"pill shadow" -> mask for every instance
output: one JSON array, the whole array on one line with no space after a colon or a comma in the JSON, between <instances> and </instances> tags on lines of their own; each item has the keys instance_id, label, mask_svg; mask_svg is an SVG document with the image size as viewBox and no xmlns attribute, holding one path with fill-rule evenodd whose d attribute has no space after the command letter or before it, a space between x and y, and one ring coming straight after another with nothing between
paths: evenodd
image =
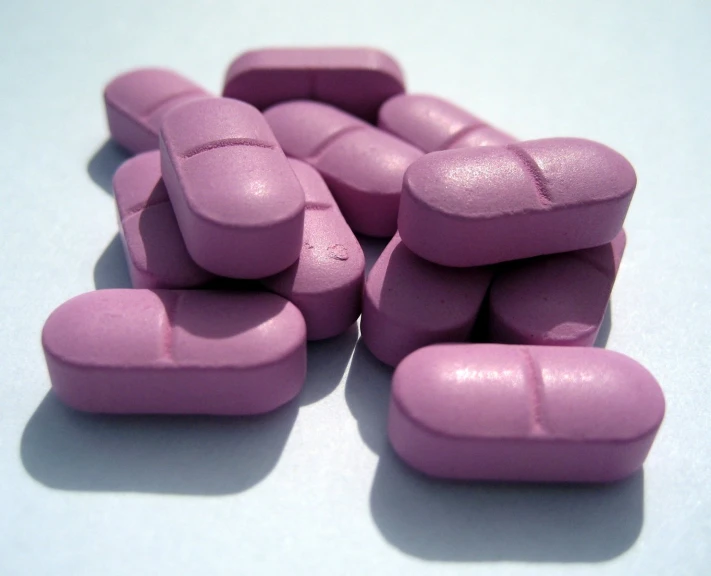
<instances>
[{"instance_id":1,"label":"pill shadow","mask_svg":"<svg viewBox=\"0 0 711 576\"><path fill-rule=\"evenodd\" d=\"M388 238L377 238L369 237L358 234L356 236L362 248L365 258L365 273L366 277L384 249L391 240Z\"/></svg>"},{"instance_id":2,"label":"pill shadow","mask_svg":"<svg viewBox=\"0 0 711 576\"><path fill-rule=\"evenodd\" d=\"M595 341L594 346L600 348L606 348L612 327L612 300L607 305L599 331Z\"/></svg>"},{"instance_id":3,"label":"pill shadow","mask_svg":"<svg viewBox=\"0 0 711 576\"><path fill-rule=\"evenodd\" d=\"M91 179L108 194L113 194L112 183L113 176L118 167L126 160L131 157L130 153L116 143L111 139L107 139L97 151L93 154L88 163L87 167L87 171Z\"/></svg>"},{"instance_id":4,"label":"pill shadow","mask_svg":"<svg viewBox=\"0 0 711 576\"><path fill-rule=\"evenodd\" d=\"M93 276L95 288L98 290L102 289L121 288L131 288L132 286L124 252L120 237L117 233L99 257L94 267Z\"/></svg>"},{"instance_id":5,"label":"pill shadow","mask_svg":"<svg viewBox=\"0 0 711 576\"><path fill-rule=\"evenodd\" d=\"M246 417L170 416L117 416L86 414L66 407L50 391L30 419L23 433L20 450L24 467L33 478L49 487L62 490L158 493L194 495L224 495L242 492L256 485L268 475L278 461L297 416L298 406L294 402L266 415Z\"/></svg>"}]
</instances>

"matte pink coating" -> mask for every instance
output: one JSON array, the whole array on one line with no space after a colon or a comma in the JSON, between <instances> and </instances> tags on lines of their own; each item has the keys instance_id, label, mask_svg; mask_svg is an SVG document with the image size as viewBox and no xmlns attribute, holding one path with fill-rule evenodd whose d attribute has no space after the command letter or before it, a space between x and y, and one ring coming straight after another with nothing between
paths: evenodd
<instances>
[{"instance_id":1,"label":"matte pink coating","mask_svg":"<svg viewBox=\"0 0 711 576\"><path fill-rule=\"evenodd\" d=\"M306 99L321 101L330 104L369 121L375 121L379 107L385 100L404 91L404 79L398 63L389 55L379 50L366 48L272 48L245 52L233 61L227 72L223 95L248 102L261 109L289 100Z\"/></svg>"},{"instance_id":2,"label":"matte pink coating","mask_svg":"<svg viewBox=\"0 0 711 576\"><path fill-rule=\"evenodd\" d=\"M104 92L104 97L110 133L113 139L132 153L137 153L158 148L158 133L162 119L166 113L178 105L194 99L212 96L207 91L174 71L157 68L145 68L131 71L118 76L107 85Z\"/></svg>"},{"instance_id":3,"label":"matte pink coating","mask_svg":"<svg viewBox=\"0 0 711 576\"><path fill-rule=\"evenodd\" d=\"M405 245L421 257L442 265L459 267L483 265L598 246L611 241L621 230L636 184L635 170L622 155L601 144L582 139L566 138L551 138L498 147L465 148L431 153L414 162L405 173L398 223L399 231Z\"/></svg>"},{"instance_id":4,"label":"matte pink coating","mask_svg":"<svg viewBox=\"0 0 711 576\"><path fill-rule=\"evenodd\" d=\"M450 479L552 482L604 482L623 479L642 467L664 415L665 403L662 391L653 376L634 360L612 351L594 348L515 346L487 344L432 345L414 352L401 363L394 374L388 426L389 438L395 450L408 464L429 475Z\"/></svg>"},{"instance_id":5,"label":"matte pink coating","mask_svg":"<svg viewBox=\"0 0 711 576\"><path fill-rule=\"evenodd\" d=\"M379 109L378 126L427 152L465 147L490 146L500 146L515 143L515 139L459 107L443 99L433 96L417 94L401 94L390 99Z\"/></svg>"},{"instance_id":6,"label":"matte pink coating","mask_svg":"<svg viewBox=\"0 0 711 576\"><path fill-rule=\"evenodd\" d=\"M302 315L294 305L274 294L200 291L184 291L119 289L90 292L71 299L55 310L44 324L42 340L53 389L62 401L79 410L106 413L145 413L246 415L271 411L294 398L304 385L306 365L306 330Z\"/></svg>"},{"instance_id":7,"label":"matte pink coating","mask_svg":"<svg viewBox=\"0 0 711 576\"><path fill-rule=\"evenodd\" d=\"M622 230L612 242L598 247L530 259L521 262L496 274L490 290L489 303L489 341L498 343L563 346L592 346L600 329L626 243L626 234Z\"/></svg>"},{"instance_id":8,"label":"matte pink coating","mask_svg":"<svg viewBox=\"0 0 711 576\"><path fill-rule=\"evenodd\" d=\"M159 150L152 150L138 155L124 162L118 169L113 178L113 189L118 212L120 234L127 260L130 277L134 288L188 288L202 285L213 279L213 275L197 266L189 255L182 237L164 184L161 177Z\"/></svg>"},{"instance_id":9,"label":"matte pink coating","mask_svg":"<svg viewBox=\"0 0 711 576\"><path fill-rule=\"evenodd\" d=\"M423 154L416 148L334 107L316 102L294 101L275 106L265 111L265 117L287 155L306 161L320 172L334 196L346 220L354 231L370 236L389 237L397 231L397 219L403 176L408 166Z\"/></svg>"},{"instance_id":10,"label":"matte pink coating","mask_svg":"<svg viewBox=\"0 0 711 576\"><path fill-rule=\"evenodd\" d=\"M305 193L306 205L304 228L304 239L299 260L284 271L261 281L264 286L288 299L300 309L305 318L308 340L318 340L335 336L344 332L355 322L360 313L365 260L360 244L348 226L325 183L316 170L307 164L291 158L289 162Z\"/></svg>"},{"instance_id":11,"label":"matte pink coating","mask_svg":"<svg viewBox=\"0 0 711 576\"><path fill-rule=\"evenodd\" d=\"M230 99L212 98L195 101L176 108L165 116L160 133L161 167L164 180L187 248L192 258L204 269L225 277L251 279L266 277L286 269L299 258L302 242L305 203L304 193L285 156L260 112L248 104Z\"/></svg>"},{"instance_id":12,"label":"matte pink coating","mask_svg":"<svg viewBox=\"0 0 711 576\"><path fill-rule=\"evenodd\" d=\"M405 357L419 348L435 343L448 342L464 342L468 340L492 277L492 271L487 268L447 268L425 261L406 248L397 233L379 257L368 275L363 296L363 309L360 327L362 339L370 351L385 364L395 366Z\"/></svg>"}]
</instances>

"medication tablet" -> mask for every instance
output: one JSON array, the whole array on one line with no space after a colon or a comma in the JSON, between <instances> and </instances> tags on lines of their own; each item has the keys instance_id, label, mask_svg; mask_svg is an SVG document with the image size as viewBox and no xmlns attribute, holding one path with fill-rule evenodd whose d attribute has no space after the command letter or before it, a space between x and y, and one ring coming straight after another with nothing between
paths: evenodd
<instances>
[{"instance_id":1,"label":"medication tablet","mask_svg":"<svg viewBox=\"0 0 711 576\"><path fill-rule=\"evenodd\" d=\"M164 119L160 133L161 167L164 180L188 251L195 262L203 268L218 275L234 278L253 279L269 276L290 267L299 258L302 242L305 201L303 191L286 158L261 114L251 105L231 99L211 98L188 103L171 111Z\"/></svg>"},{"instance_id":2,"label":"medication tablet","mask_svg":"<svg viewBox=\"0 0 711 576\"><path fill-rule=\"evenodd\" d=\"M385 100L404 91L404 81L400 67L391 56L379 50L363 48L293 48L287 49L273 48L245 52L233 61L227 72L223 96L245 101L261 109L289 100L308 99L328 103L369 121L375 121L379 107Z\"/></svg>"},{"instance_id":3,"label":"medication tablet","mask_svg":"<svg viewBox=\"0 0 711 576\"><path fill-rule=\"evenodd\" d=\"M42 340L53 389L59 398L71 407L84 411L106 413L216 414L231 415L257 414L273 410L294 398L304 385L306 365L305 325L302 315L294 305L274 294L200 291L136 290L124 289L95 291L73 298L56 309L44 324Z\"/></svg>"},{"instance_id":4,"label":"medication tablet","mask_svg":"<svg viewBox=\"0 0 711 576\"><path fill-rule=\"evenodd\" d=\"M496 274L490 290L489 305L489 341L500 343L563 346L592 346L600 329L626 243L625 232L621 231L612 242L599 247L535 258L518 263Z\"/></svg>"},{"instance_id":5,"label":"medication tablet","mask_svg":"<svg viewBox=\"0 0 711 576\"><path fill-rule=\"evenodd\" d=\"M422 260L403 245L397 233L379 257L369 274L365 285L361 323L361 337L368 348L379 360L394 367L406 356L417 349L431 344L445 342L464 342L468 340L491 280L492 272L487 268L447 268Z\"/></svg>"},{"instance_id":6,"label":"medication tablet","mask_svg":"<svg viewBox=\"0 0 711 576\"><path fill-rule=\"evenodd\" d=\"M161 177L159 151L155 150L140 154L124 162L115 173L113 180L113 189L118 211L120 234L126 255L131 280L134 288L188 288L203 285L212 279L213 275L197 266L189 256L179 229L168 195Z\"/></svg>"},{"instance_id":7,"label":"medication tablet","mask_svg":"<svg viewBox=\"0 0 711 576\"><path fill-rule=\"evenodd\" d=\"M423 154L418 149L334 107L316 102L294 101L275 106L265 111L265 116L277 139L287 155L306 161L322 175L335 198L347 222L355 232L378 237L390 237L396 232L399 203L405 170Z\"/></svg>"},{"instance_id":8,"label":"medication tablet","mask_svg":"<svg viewBox=\"0 0 711 576\"><path fill-rule=\"evenodd\" d=\"M430 153L416 161L407 169L404 179L398 222L399 232L405 245L421 257L439 264L458 267L477 266L599 246L609 242L620 232L636 185L635 171L624 157L604 145L586 140L569 138L551 138L498 147L467 148Z\"/></svg>"},{"instance_id":9,"label":"medication tablet","mask_svg":"<svg viewBox=\"0 0 711 576\"><path fill-rule=\"evenodd\" d=\"M117 77L108 84L104 93L104 97L110 133L113 139L133 154L158 148L158 134L161 122L165 114L176 106L192 100L212 96L208 92L184 77L170 70L155 68L146 68L128 72Z\"/></svg>"},{"instance_id":10,"label":"medication tablet","mask_svg":"<svg viewBox=\"0 0 711 576\"><path fill-rule=\"evenodd\" d=\"M394 449L408 464L429 475L450 479L552 482L604 482L622 479L632 474L642 466L664 416L665 401L658 383L646 369L632 359L611 351L594 348L515 346L483 344L434 345L419 350L404 359L394 374L388 426L389 437Z\"/></svg>"}]
</instances>

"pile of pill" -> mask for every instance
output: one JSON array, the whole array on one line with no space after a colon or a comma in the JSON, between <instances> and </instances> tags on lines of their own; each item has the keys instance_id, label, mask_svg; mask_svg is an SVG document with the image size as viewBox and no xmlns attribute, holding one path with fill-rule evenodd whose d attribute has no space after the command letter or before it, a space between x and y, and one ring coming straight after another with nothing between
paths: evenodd
<instances>
[{"instance_id":1,"label":"pile of pill","mask_svg":"<svg viewBox=\"0 0 711 576\"><path fill-rule=\"evenodd\" d=\"M111 138L134 155L117 169L113 181L119 226L133 288L95 291L71 299L52 312L44 327L42 341L54 393L71 408L100 413L251 415L272 411L297 397L305 381L308 341L338 336L361 317L361 339L378 360L395 367L387 435L401 459L426 474L451 479L594 482L622 479L642 467L664 415L665 401L658 383L644 367L620 354L594 347L625 246L623 224L636 184L636 173L624 157L604 145L582 139L556 138L520 142L442 98L406 93L402 74L395 60L377 49L257 49L238 56L228 69L222 97L215 96L180 75L164 69L139 69L116 77L104 90ZM364 279L365 259L356 234L392 239ZM473 344L475 323L483 329Z\"/></svg>"}]
</instances>

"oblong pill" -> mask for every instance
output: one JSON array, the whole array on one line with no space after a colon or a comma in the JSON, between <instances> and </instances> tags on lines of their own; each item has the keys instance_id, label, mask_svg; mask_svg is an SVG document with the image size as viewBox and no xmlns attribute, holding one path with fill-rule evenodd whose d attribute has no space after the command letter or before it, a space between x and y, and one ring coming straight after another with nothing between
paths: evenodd
<instances>
[{"instance_id":1,"label":"oblong pill","mask_svg":"<svg viewBox=\"0 0 711 576\"><path fill-rule=\"evenodd\" d=\"M459 107L443 99L433 96L418 94L402 94L393 97L383 104L378 114L378 126L426 152L466 147L487 146L499 146L514 143L515 139Z\"/></svg>"},{"instance_id":2,"label":"oblong pill","mask_svg":"<svg viewBox=\"0 0 711 576\"><path fill-rule=\"evenodd\" d=\"M262 284L268 289L286 298L297 306L303 314L307 328L307 339L312 340L325 339L345 332L357 319L360 314L365 261L361 246L344 219L324 181L315 169L298 160L290 159L290 163L305 192L306 206L304 229L304 239L299 260L286 270L274 276L262 280Z\"/></svg>"},{"instance_id":3,"label":"oblong pill","mask_svg":"<svg viewBox=\"0 0 711 576\"><path fill-rule=\"evenodd\" d=\"M302 243L305 200L303 191L286 158L261 114L251 105L231 99L211 98L189 103L172 110L164 119L160 133L161 166L163 177L187 248L192 258L204 269L225 277L252 279L266 277L286 269L298 259Z\"/></svg>"},{"instance_id":4,"label":"oblong pill","mask_svg":"<svg viewBox=\"0 0 711 576\"><path fill-rule=\"evenodd\" d=\"M611 243L598 247L530 259L497 273L491 285L489 299L489 341L499 343L562 346L592 346L600 329L626 243L626 235L622 230Z\"/></svg>"},{"instance_id":5,"label":"oblong pill","mask_svg":"<svg viewBox=\"0 0 711 576\"><path fill-rule=\"evenodd\" d=\"M398 63L389 55L379 50L366 48L272 48L245 52L234 60L227 71L223 96L243 100L261 109L289 100L310 99L328 103L369 121L375 121L378 109L385 100L404 91L404 79Z\"/></svg>"},{"instance_id":6,"label":"oblong pill","mask_svg":"<svg viewBox=\"0 0 711 576\"><path fill-rule=\"evenodd\" d=\"M368 275L363 296L363 309L360 327L364 343L373 354L384 363L395 366L407 355L427 345L444 342L464 342L468 340L489 285L492 275L491 269L483 268L458 269L442 267L424 260L414 254L402 244L400 237L396 234L379 257Z\"/></svg>"},{"instance_id":7,"label":"oblong pill","mask_svg":"<svg viewBox=\"0 0 711 576\"><path fill-rule=\"evenodd\" d=\"M332 106L315 102L296 101L277 105L265 111L265 117L287 155L303 160L319 171L333 194L348 224L356 232L371 236L390 237L397 231L397 217L404 172L422 153L412 146Z\"/></svg>"},{"instance_id":8,"label":"oblong pill","mask_svg":"<svg viewBox=\"0 0 711 576\"><path fill-rule=\"evenodd\" d=\"M601 144L575 138L552 138L499 147L482 147L433 152L413 163L407 170L404 178L398 225L403 242L415 253L428 260L447 266L477 266L598 246L611 241L621 230L636 184L635 170L622 155Z\"/></svg>"},{"instance_id":9,"label":"oblong pill","mask_svg":"<svg viewBox=\"0 0 711 576\"><path fill-rule=\"evenodd\" d=\"M233 415L257 414L273 410L294 398L304 385L306 364L305 327L302 315L294 305L274 294L198 291L136 290L97 290L74 298L55 309L44 325L42 340L53 389L62 401L78 410L106 413L216 414Z\"/></svg>"},{"instance_id":10,"label":"oblong pill","mask_svg":"<svg viewBox=\"0 0 711 576\"><path fill-rule=\"evenodd\" d=\"M166 288L175 289L202 286L215 277L199 267L189 255L179 229L169 197L161 176L159 150L140 154L124 162L118 169L113 178L113 188L118 214L120 234L127 260L130 277L134 288Z\"/></svg>"},{"instance_id":11,"label":"oblong pill","mask_svg":"<svg viewBox=\"0 0 711 576\"><path fill-rule=\"evenodd\" d=\"M112 138L132 153L137 153L155 149L159 146L158 133L162 119L167 112L179 105L191 100L212 96L207 91L181 75L170 70L157 68L144 68L130 71L116 77L105 88L104 97L109 128Z\"/></svg>"},{"instance_id":12,"label":"oblong pill","mask_svg":"<svg viewBox=\"0 0 711 576\"><path fill-rule=\"evenodd\" d=\"M615 352L594 348L511 346L487 344L432 345L408 356L398 367L394 375L388 427L389 438L396 452L413 467L429 475L451 479L553 482L603 482L623 479L642 467L664 415L665 403L662 391L653 376L634 360Z\"/></svg>"}]
</instances>

